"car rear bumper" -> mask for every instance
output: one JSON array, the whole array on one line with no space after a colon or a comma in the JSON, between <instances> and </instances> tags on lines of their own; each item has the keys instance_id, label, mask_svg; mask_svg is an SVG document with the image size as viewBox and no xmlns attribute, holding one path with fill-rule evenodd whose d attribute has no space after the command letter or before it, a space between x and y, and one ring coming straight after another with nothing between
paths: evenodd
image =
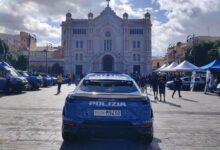
<instances>
[{"instance_id":1,"label":"car rear bumper","mask_svg":"<svg viewBox=\"0 0 220 150\"><path fill-rule=\"evenodd\" d=\"M141 126L135 126L125 122L116 122L118 123L112 122L86 122L82 124L68 123L63 122L62 131L64 133L73 134L74 136L81 137L88 137L89 134L92 137L133 137L148 136L152 136L153 134L153 124L146 124Z\"/></svg>"},{"instance_id":2,"label":"car rear bumper","mask_svg":"<svg viewBox=\"0 0 220 150\"><path fill-rule=\"evenodd\" d=\"M18 82L18 83L13 85L13 89L18 91L22 91L28 89L28 82Z\"/></svg>"}]
</instances>

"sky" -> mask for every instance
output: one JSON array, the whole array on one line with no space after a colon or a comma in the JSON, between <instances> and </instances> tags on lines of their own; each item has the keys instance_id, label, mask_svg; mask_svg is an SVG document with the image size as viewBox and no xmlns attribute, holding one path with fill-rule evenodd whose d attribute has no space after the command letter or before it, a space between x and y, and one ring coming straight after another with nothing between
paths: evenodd
<instances>
[{"instance_id":1,"label":"sky","mask_svg":"<svg viewBox=\"0 0 220 150\"><path fill-rule=\"evenodd\" d=\"M164 56L169 45L179 42L185 42L188 35L194 34L197 36L209 35L207 36L220 36L220 0L110 0L110 7L115 11L118 16L122 16L125 11L129 14L129 18L144 18L144 14L148 11L152 14L152 51L154 56ZM65 15L69 10L72 14L72 17L77 19L82 18L86 19L90 10L94 13L94 17L98 16L104 9L106 6L106 0L0 0L0 33L18 34L20 31L24 31L32 33L36 35L38 40L38 45L42 46L49 42L56 46L61 44L61 22L65 20Z\"/></svg>"}]
</instances>

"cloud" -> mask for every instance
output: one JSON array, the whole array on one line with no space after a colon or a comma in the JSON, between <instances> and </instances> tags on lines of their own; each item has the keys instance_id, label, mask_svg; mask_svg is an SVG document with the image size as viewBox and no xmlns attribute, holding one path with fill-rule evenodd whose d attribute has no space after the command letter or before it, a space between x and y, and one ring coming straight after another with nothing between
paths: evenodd
<instances>
[{"instance_id":1,"label":"cloud","mask_svg":"<svg viewBox=\"0 0 220 150\"><path fill-rule=\"evenodd\" d=\"M60 23L65 20L65 15L68 11L72 12L74 18L87 18L87 13L88 15L90 9L93 12L95 17L99 15L102 10L106 7L106 1L102 0L96 0L95 4L94 1L82 0L61 0L63 1L57 0L9 0L11 1L5 0L0 0L0 31L14 34L20 31L24 31L31 32L37 35L41 39L46 40L50 38L60 39L61 35L60 31L61 31ZM129 13L129 17L134 18L139 17L143 17L144 9L133 10L131 5L128 0L111 0L110 4L112 8L116 11L119 16L123 16L122 15L125 11Z\"/></svg>"},{"instance_id":2,"label":"cloud","mask_svg":"<svg viewBox=\"0 0 220 150\"><path fill-rule=\"evenodd\" d=\"M220 0L155 0L154 2L160 4L160 10L166 11L166 17L168 18L168 22L164 23L157 20L152 21L154 25L153 28L153 49L158 51L165 52L169 44L175 43L179 41L186 42L187 35L192 34L201 35L220 36L220 31L218 26L220 23L219 15L220 16Z\"/></svg>"},{"instance_id":3,"label":"cloud","mask_svg":"<svg viewBox=\"0 0 220 150\"><path fill-rule=\"evenodd\" d=\"M53 47L56 47L61 45L61 42L53 42L50 40L41 40L41 41L37 43L37 46L41 47L45 47L48 43L52 44Z\"/></svg>"},{"instance_id":4,"label":"cloud","mask_svg":"<svg viewBox=\"0 0 220 150\"><path fill-rule=\"evenodd\" d=\"M220 23L220 0L151 0L153 4L159 6L154 8L150 7L136 7L135 3L139 3L137 1L125 0L111 0L110 5L120 18L125 11L129 14L129 18L143 18L148 9L152 14L152 42L153 54L164 54L169 44L178 42L179 41L185 42L187 35L195 33L197 35L205 35L220 36L220 31L218 26ZM106 5L106 0L100 0L93 1L85 0L21 0L0 0L0 32L17 33L20 31L27 31L35 34L43 41L60 41L61 35L61 28L60 26L61 22L65 20L65 15L69 10L72 14L73 18L86 18L90 10L94 13L94 17L97 17ZM165 15L166 21L161 18L161 13Z\"/></svg>"}]
</instances>

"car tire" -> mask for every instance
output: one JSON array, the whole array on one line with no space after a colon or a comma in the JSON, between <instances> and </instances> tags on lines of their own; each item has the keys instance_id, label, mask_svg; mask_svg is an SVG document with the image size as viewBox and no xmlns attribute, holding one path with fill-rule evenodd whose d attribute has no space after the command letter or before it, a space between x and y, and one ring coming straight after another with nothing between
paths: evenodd
<instances>
[{"instance_id":1,"label":"car tire","mask_svg":"<svg viewBox=\"0 0 220 150\"><path fill-rule=\"evenodd\" d=\"M37 86L36 85L35 90L39 90L39 88L41 87Z\"/></svg>"},{"instance_id":2,"label":"car tire","mask_svg":"<svg viewBox=\"0 0 220 150\"><path fill-rule=\"evenodd\" d=\"M33 83L29 83L31 84L29 86L30 90L34 90L34 87Z\"/></svg>"},{"instance_id":3,"label":"car tire","mask_svg":"<svg viewBox=\"0 0 220 150\"><path fill-rule=\"evenodd\" d=\"M151 135L149 136L145 136L141 138L141 143L146 144L150 144L153 140L153 136Z\"/></svg>"},{"instance_id":4,"label":"car tire","mask_svg":"<svg viewBox=\"0 0 220 150\"><path fill-rule=\"evenodd\" d=\"M17 90L17 93L20 94L22 93L22 90Z\"/></svg>"},{"instance_id":5,"label":"car tire","mask_svg":"<svg viewBox=\"0 0 220 150\"><path fill-rule=\"evenodd\" d=\"M154 135L153 126L151 129L151 133L143 136L141 138L141 143L146 144L150 144L153 140Z\"/></svg>"},{"instance_id":6,"label":"car tire","mask_svg":"<svg viewBox=\"0 0 220 150\"><path fill-rule=\"evenodd\" d=\"M62 132L62 137L64 141L68 142L72 142L77 140L76 136L73 135L73 134L65 132Z\"/></svg>"}]
</instances>

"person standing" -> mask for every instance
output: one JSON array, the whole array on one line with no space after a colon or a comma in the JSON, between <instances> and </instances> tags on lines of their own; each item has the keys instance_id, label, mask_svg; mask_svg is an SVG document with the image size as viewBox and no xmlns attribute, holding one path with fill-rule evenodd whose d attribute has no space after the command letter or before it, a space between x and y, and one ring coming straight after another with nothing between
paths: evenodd
<instances>
[{"instance_id":1,"label":"person standing","mask_svg":"<svg viewBox=\"0 0 220 150\"><path fill-rule=\"evenodd\" d=\"M69 87L70 86L72 82L72 77L71 73L69 73L67 74L68 82Z\"/></svg>"},{"instance_id":2,"label":"person standing","mask_svg":"<svg viewBox=\"0 0 220 150\"><path fill-rule=\"evenodd\" d=\"M162 101L161 95L162 96L163 94L163 98L164 100L163 101L165 102L165 88L166 80L164 76L162 75L161 74L158 82L159 88L160 101Z\"/></svg>"},{"instance_id":3,"label":"person standing","mask_svg":"<svg viewBox=\"0 0 220 150\"><path fill-rule=\"evenodd\" d=\"M145 87L146 79L144 75L142 75L142 77L140 79L140 85L142 93L146 92L145 91Z\"/></svg>"},{"instance_id":4,"label":"person standing","mask_svg":"<svg viewBox=\"0 0 220 150\"><path fill-rule=\"evenodd\" d=\"M176 76L174 80L174 92L173 90L172 98L174 98L174 95L176 91L178 91L179 97L180 99L182 97L181 94L182 81L179 76Z\"/></svg>"},{"instance_id":5,"label":"person standing","mask_svg":"<svg viewBox=\"0 0 220 150\"><path fill-rule=\"evenodd\" d=\"M9 70L7 70L6 74L6 78L5 91L6 94L10 94L10 87L11 89L10 85L11 86L10 84L12 83L10 83L12 75L11 76L11 71Z\"/></svg>"},{"instance_id":6,"label":"person standing","mask_svg":"<svg viewBox=\"0 0 220 150\"><path fill-rule=\"evenodd\" d=\"M57 80L58 86L57 91L58 95L61 91L61 87L63 78L62 79L62 74L60 74L57 76Z\"/></svg>"},{"instance_id":7,"label":"person standing","mask_svg":"<svg viewBox=\"0 0 220 150\"><path fill-rule=\"evenodd\" d=\"M158 78L157 74L153 74L152 79L152 86L154 95L154 99L157 100L158 100Z\"/></svg>"}]
</instances>

